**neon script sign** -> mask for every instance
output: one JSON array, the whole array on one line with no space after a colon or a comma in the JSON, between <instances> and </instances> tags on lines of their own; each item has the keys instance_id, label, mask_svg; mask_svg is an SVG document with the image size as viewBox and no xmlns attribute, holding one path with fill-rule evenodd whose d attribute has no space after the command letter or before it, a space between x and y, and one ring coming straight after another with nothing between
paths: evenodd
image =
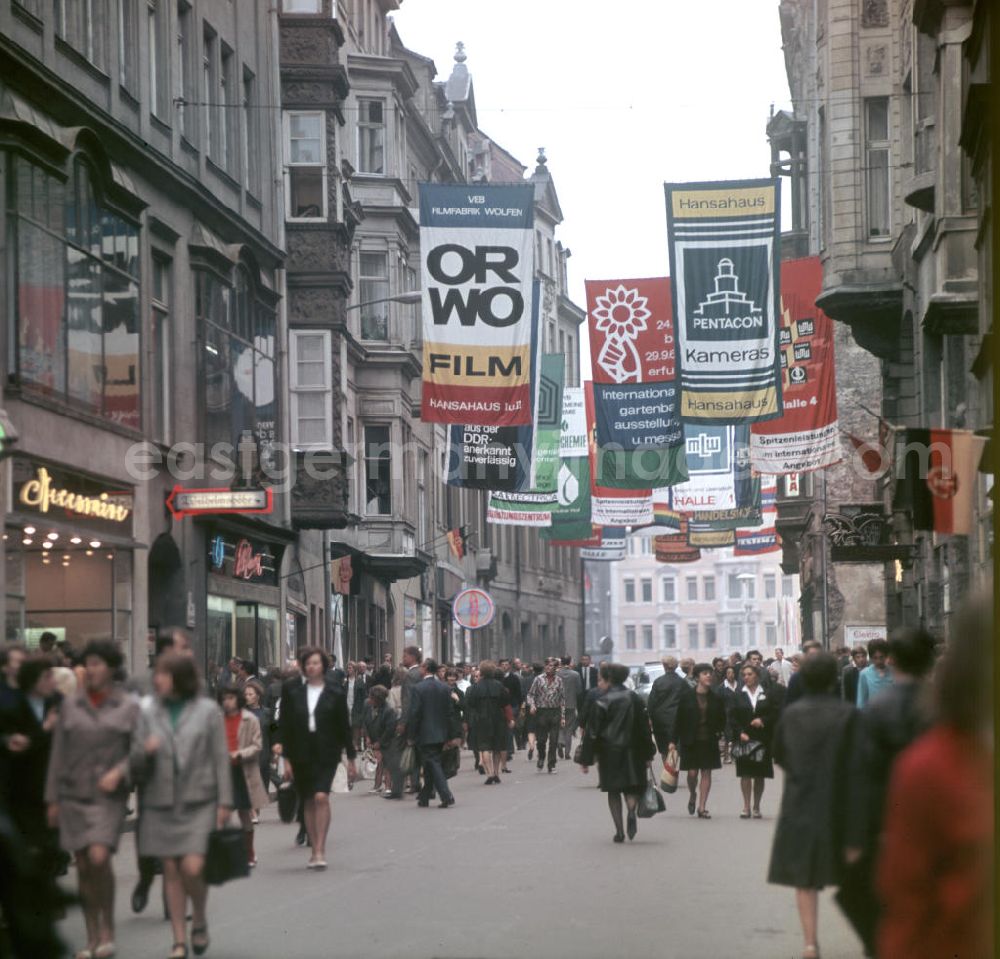
<instances>
[{"instance_id":1,"label":"neon script sign","mask_svg":"<svg viewBox=\"0 0 1000 959\"><path fill-rule=\"evenodd\" d=\"M105 492L92 496L75 492L67 488L61 488L53 485L52 477L46 468L39 466L34 479L27 481L21 488L19 499L23 505L37 510L42 513L48 513L51 508L59 508L83 516L88 516L119 523L125 522L131 513L130 509L114 501L109 494Z\"/></svg>"}]
</instances>

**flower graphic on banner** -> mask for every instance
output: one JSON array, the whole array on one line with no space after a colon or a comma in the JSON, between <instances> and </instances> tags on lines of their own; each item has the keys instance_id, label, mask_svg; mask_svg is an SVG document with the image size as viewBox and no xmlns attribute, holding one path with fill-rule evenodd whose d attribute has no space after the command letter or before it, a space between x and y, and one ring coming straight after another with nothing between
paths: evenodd
<instances>
[{"instance_id":1,"label":"flower graphic on banner","mask_svg":"<svg viewBox=\"0 0 1000 959\"><path fill-rule=\"evenodd\" d=\"M634 342L641 331L645 330L651 313L647 307L648 299L639 295L638 290L619 284L617 288L606 290L604 295L596 298L596 306L592 312L597 330L605 333L605 340L596 362L616 383L641 382L641 361Z\"/></svg>"}]
</instances>

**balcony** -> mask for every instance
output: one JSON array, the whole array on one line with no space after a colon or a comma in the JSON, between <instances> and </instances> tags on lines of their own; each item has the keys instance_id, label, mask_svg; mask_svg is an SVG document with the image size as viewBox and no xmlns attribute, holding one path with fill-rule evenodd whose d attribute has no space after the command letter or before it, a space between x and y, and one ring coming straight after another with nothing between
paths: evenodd
<instances>
[{"instance_id":1,"label":"balcony","mask_svg":"<svg viewBox=\"0 0 1000 959\"><path fill-rule=\"evenodd\" d=\"M294 455L295 482L290 494L292 526L296 529L343 529L347 524L348 477L347 470L353 459L343 451L307 451L295 450Z\"/></svg>"},{"instance_id":2,"label":"balcony","mask_svg":"<svg viewBox=\"0 0 1000 959\"><path fill-rule=\"evenodd\" d=\"M856 342L863 348L877 357L887 359L894 357L899 344L903 299L903 284L887 279L869 281L859 275L822 291L815 304L832 318L849 326Z\"/></svg>"},{"instance_id":3,"label":"balcony","mask_svg":"<svg viewBox=\"0 0 1000 959\"><path fill-rule=\"evenodd\" d=\"M372 516L364 519L354 532L353 545L364 555L360 561L363 568L378 578L388 582L408 579L421 575L433 561L431 555L416 547L415 528L408 522L390 517Z\"/></svg>"}]
</instances>

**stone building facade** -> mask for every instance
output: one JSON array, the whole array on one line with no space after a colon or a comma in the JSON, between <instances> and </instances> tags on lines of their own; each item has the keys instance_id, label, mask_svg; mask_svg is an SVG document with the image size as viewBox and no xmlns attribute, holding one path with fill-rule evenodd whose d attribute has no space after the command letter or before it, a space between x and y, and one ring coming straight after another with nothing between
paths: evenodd
<instances>
[{"instance_id":1,"label":"stone building facade","mask_svg":"<svg viewBox=\"0 0 1000 959\"><path fill-rule=\"evenodd\" d=\"M778 167L791 178L798 214L797 241L821 257L824 269L823 291L817 302L838 324L838 397L842 428L861 439L886 445L885 465L902 444L905 427L972 429L988 435L992 432L991 328L992 276L984 258L990 249L989 149L983 131L990 93L987 3L911 0L783 0L779 12L794 113L773 118L769 126ZM779 496L779 515L789 564L800 562L806 631L813 576L827 569L828 596L879 598L881 620L889 627L920 623L944 635L957 600L992 571L991 465L984 459L977 482L975 527L971 536L944 536L915 530L900 470L885 468L873 479L852 455L848 481L842 469L815 475L796 498ZM832 564L822 545L821 518L832 504L869 504L888 521L886 562L876 565ZM838 583L829 589L830 568Z\"/></svg>"}]
</instances>

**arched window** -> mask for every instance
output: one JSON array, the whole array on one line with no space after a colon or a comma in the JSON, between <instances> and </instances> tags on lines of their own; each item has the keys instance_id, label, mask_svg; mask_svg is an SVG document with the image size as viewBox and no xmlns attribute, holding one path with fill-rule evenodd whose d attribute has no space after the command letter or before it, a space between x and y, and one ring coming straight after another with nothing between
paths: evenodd
<instances>
[{"instance_id":1,"label":"arched window","mask_svg":"<svg viewBox=\"0 0 1000 959\"><path fill-rule=\"evenodd\" d=\"M81 155L75 156L67 183L23 157L13 157L13 214L16 250L15 260L18 336L13 367L24 390L64 400L76 408L138 431L140 425L139 227L102 204L91 164Z\"/></svg>"}]
</instances>

